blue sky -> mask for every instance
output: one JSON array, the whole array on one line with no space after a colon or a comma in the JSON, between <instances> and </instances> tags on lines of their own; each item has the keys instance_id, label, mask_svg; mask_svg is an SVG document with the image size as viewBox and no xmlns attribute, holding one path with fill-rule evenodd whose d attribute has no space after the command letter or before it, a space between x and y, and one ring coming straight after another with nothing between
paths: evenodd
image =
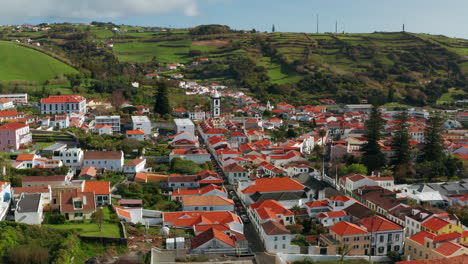
<instances>
[{"instance_id":1,"label":"blue sky","mask_svg":"<svg viewBox=\"0 0 468 264\"><path fill-rule=\"evenodd\" d=\"M320 14L320 32L330 32L335 30L335 21L338 21L339 31L353 32L400 31L404 22L408 31L420 33L443 34L452 37L461 37L468 38L468 0L462 0L298 0L114 0L18 0L5 3L0 11L0 23L3 24L70 21L110 21L120 24L183 27L189 27L202 24L225 24L237 29L244 29L271 30L271 25L275 24L277 31L300 32L316 32L316 14Z\"/></svg>"}]
</instances>

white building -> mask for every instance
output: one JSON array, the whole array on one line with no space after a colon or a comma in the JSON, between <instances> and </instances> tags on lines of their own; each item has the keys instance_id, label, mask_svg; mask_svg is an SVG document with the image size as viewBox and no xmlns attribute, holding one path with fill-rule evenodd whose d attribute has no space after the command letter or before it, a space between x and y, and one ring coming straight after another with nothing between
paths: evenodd
<instances>
[{"instance_id":1,"label":"white building","mask_svg":"<svg viewBox=\"0 0 468 264\"><path fill-rule=\"evenodd\" d=\"M0 182L0 221L6 220L5 219L5 218L10 206L12 196L11 191L11 184L8 182Z\"/></svg>"},{"instance_id":2,"label":"white building","mask_svg":"<svg viewBox=\"0 0 468 264\"><path fill-rule=\"evenodd\" d=\"M5 110L10 109L15 107L12 100L10 99L4 98L0 98L0 110Z\"/></svg>"},{"instance_id":3,"label":"white building","mask_svg":"<svg viewBox=\"0 0 468 264\"><path fill-rule=\"evenodd\" d=\"M52 96L49 96L49 98L42 98L40 104L41 114L57 114L72 113L77 112L86 113L87 110L86 105L86 99L79 95L56 95Z\"/></svg>"},{"instance_id":4,"label":"white building","mask_svg":"<svg viewBox=\"0 0 468 264\"><path fill-rule=\"evenodd\" d=\"M120 133L120 116L96 116L95 119L95 126L97 127L101 125L107 125L111 127L112 127L114 133Z\"/></svg>"},{"instance_id":5,"label":"white building","mask_svg":"<svg viewBox=\"0 0 468 264\"><path fill-rule=\"evenodd\" d=\"M145 135L151 135L152 128L151 123L148 117L146 116L132 116L131 119L132 117L133 130L141 130L145 132Z\"/></svg>"},{"instance_id":6,"label":"white building","mask_svg":"<svg viewBox=\"0 0 468 264\"><path fill-rule=\"evenodd\" d=\"M387 252L393 251L397 252L402 255L404 246L404 228L380 216L375 216L373 217L369 217L361 220L360 225L372 234L371 245L371 254L379 256L386 256Z\"/></svg>"},{"instance_id":7,"label":"white building","mask_svg":"<svg viewBox=\"0 0 468 264\"><path fill-rule=\"evenodd\" d=\"M41 225L43 218L43 211L42 194L40 193L29 194L23 193L17 203L15 211L15 222L23 223L33 225Z\"/></svg>"},{"instance_id":8,"label":"white building","mask_svg":"<svg viewBox=\"0 0 468 264\"><path fill-rule=\"evenodd\" d=\"M140 172L144 172L147 170L145 169L146 163L146 159L140 159L139 158L131 160L124 164L123 171L125 173L131 173L131 174Z\"/></svg>"},{"instance_id":9,"label":"white building","mask_svg":"<svg viewBox=\"0 0 468 264\"><path fill-rule=\"evenodd\" d=\"M188 112L189 118L189 119L194 120L205 120L206 113L203 111L190 111Z\"/></svg>"},{"instance_id":10,"label":"white building","mask_svg":"<svg viewBox=\"0 0 468 264\"><path fill-rule=\"evenodd\" d=\"M57 151L54 151L52 158L52 159L57 160L61 160L64 165L70 167L74 169L79 169L82 167L83 163L84 153L82 149L80 148L70 148L68 149L61 150Z\"/></svg>"},{"instance_id":11,"label":"white building","mask_svg":"<svg viewBox=\"0 0 468 264\"><path fill-rule=\"evenodd\" d=\"M15 104L17 103L24 104L28 103L28 94L26 93L22 93L20 94L0 94L0 98L4 98L12 100Z\"/></svg>"},{"instance_id":12,"label":"white building","mask_svg":"<svg viewBox=\"0 0 468 264\"><path fill-rule=\"evenodd\" d=\"M193 122L189 119L174 119L174 120L176 127L176 133L185 132L183 131L188 132L192 134L195 134L195 126Z\"/></svg>"},{"instance_id":13,"label":"white building","mask_svg":"<svg viewBox=\"0 0 468 264\"><path fill-rule=\"evenodd\" d=\"M99 168L105 168L106 170L117 171L122 171L124 162L124 156L122 151L88 151L84 153L83 164L84 167L89 167L91 166Z\"/></svg>"}]
</instances>

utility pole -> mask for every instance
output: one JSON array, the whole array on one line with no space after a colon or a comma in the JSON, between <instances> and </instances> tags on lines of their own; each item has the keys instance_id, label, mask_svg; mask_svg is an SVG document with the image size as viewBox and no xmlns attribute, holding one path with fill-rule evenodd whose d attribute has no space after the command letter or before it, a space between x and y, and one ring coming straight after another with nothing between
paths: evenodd
<instances>
[{"instance_id":1,"label":"utility pole","mask_svg":"<svg viewBox=\"0 0 468 264\"><path fill-rule=\"evenodd\" d=\"M336 19L335 28L335 33L338 33L338 22Z\"/></svg>"},{"instance_id":2,"label":"utility pole","mask_svg":"<svg viewBox=\"0 0 468 264\"><path fill-rule=\"evenodd\" d=\"M319 31L319 14L317 14L316 17L316 32L318 35Z\"/></svg>"},{"instance_id":3,"label":"utility pole","mask_svg":"<svg viewBox=\"0 0 468 264\"><path fill-rule=\"evenodd\" d=\"M403 24L402 31L405 32L405 24Z\"/></svg>"}]
</instances>

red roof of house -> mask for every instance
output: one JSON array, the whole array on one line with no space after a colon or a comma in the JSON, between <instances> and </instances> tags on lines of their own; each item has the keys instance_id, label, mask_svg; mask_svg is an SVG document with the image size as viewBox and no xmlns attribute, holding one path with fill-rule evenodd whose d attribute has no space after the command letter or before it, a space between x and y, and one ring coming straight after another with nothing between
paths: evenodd
<instances>
[{"instance_id":1,"label":"red roof of house","mask_svg":"<svg viewBox=\"0 0 468 264\"><path fill-rule=\"evenodd\" d=\"M285 208L285 207L275 200L263 200L265 201L261 201L251 204L250 207L254 210L263 208L271 210L276 215L280 214L283 215L293 215L295 214L291 211Z\"/></svg>"},{"instance_id":2,"label":"red roof of house","mask_svg":"<svg viewBox=\"0 0 468 264\"><path fill-rule=\"evenodd\" d=\"M79 177L84 176L82 175L87 175L92 177L96 177L97 171L98 170L94 167L90 166L91 167L87 167L83 169L82 169L79 175Z\"/></svg>"},{"instance_id":3,"label":"red roof of house","mask_svg":"<svg viewBox=\"0 0 468 264\"><path fill-rule=\"evenodd\" d=\"M12 122L11 123L7 123L1 126L0 125L0 130L17 130L28 126L28 125L20 123Z\"/></svg>"},{"instance_id":4,"label":"red roof of house","mask_svg":"<svg viewBox=\"0 0 468 264\"><path fill-rule=\"evenodd\" d=\"M433 242L438 242L450 240L456 239L461 237L461 234L456 232L453 232L445 234L437 235L433 238Z\"/></svg>"},{"instance_id":5,"label":"red roof of house","mask_svg":"<svg viewBox=\"0 0 468 264\"><path fill-rule=\"evenodd\" d=\"M93 192L97 195L106 195L110 194L110 182L108 181L85 181L84 190L84 192Z\"/></svg>"},{"instance_id":6,"label":"red roof of house","mask_svg":"<svg viewBox=\"0 0 468 264\"><path fill-rule=\"evenodd\" d=\"M404 229L400 226L380 216L376 216L372 217L369 217L361 220L360 223L363 226L369 231L372 229L372 232L386 231L393 230L400 230Z\"/></svg>"},{"instance_id":7,"label":"red roof of house","mask_svg":"<svg viewBox=\"0 0 468 264\"><path fill-rule=\"evenodd\" d=\"M354 224L344 221L338 223L331 227L329 229L335 233L340 236L345 236L363 234L369 233L367 231L360 227Z\"/></svg>"},{"instance_id":8,"label":"red roof of house","mask_svg":"<svg viewBox=\"0 0 468 264\"><path fill-rule=\"evenodd\" d=\"M225 167L224 166L224 171L229 172L246 172L247 170L243 167L241 166L237 163L233 163L229 165Z\"/></svg>"},{"instance_id":9,"label":"red roof of house","mask_svg":"<svg viewBox=\"0 0 468 264\"><path fill-rule=\"evenodd\" d=\"M329 211L331 212L327 212L319 213L317 216L320 218L326 218L341 217L349 215L344 211Z\"/></svg>"},{"instance_id":10,"label":"red roof of house","mask_svg":"<svg viewBox=\"0 0 468 264\"><path fill-rule=\"evenodd\" d=\"M19 154L16 159L16 161L33 161L35 156L35 154Z\"/></svg>"},{"instance_id":11,"label":"red roof of house","mask_svg":"<svg viewBox=\"0 0 468 264\"><path fill-rule=\"evenodd\" d=\"M461 245L453 242L448 241L443 243L438 247L434 250L438 253L443 255L447 257L452 255L462 248L465 248Z\"/></svg>"},{"instance_id":12,"label":"red roof of house","mask_svg":"<svg viewBox=\"0 0 468 264\"><path fill-rule=\"evenodd\" d=\"M115 208L118 215L126 218L131 219L131 213L123 209L119 208L115 207L117 208Z\"/></svg>"},{"instance_id":13,"label":"red roof of house","mask_svg":"<svg viewBox=\"0 0 468 264\"><path fill-rule=\"evenodd\" d=\"M46 186L36 186L32 187L15 187L14 186L13 191L15 194L28 193L46 193L50 191L48 187ZM1 183L0 185L1 187Z\"/></svg>"},{"instance_id":14,"label":"red roof of house","mask_svg":"<svg viewBox=\"0 0 468 264\"><path fill-rule=\"evenodd\" d=\"M267 235L275 235L290 234L290 232L286 227L279 223L275 221L271 221L271 220L261 225Z\"/></svg>"},{"instance_id":15,"label":"red roof of house","mask_svg":"<svg viewBox=\"0 0 468 264\"><path fill-rule=\"evenodd\" d=\"M0 117L16 117L18 114L19 113L15 110L7 110L5 111L0 111Z\"/></svg>"},{"instance_id":16,"label":"red roof of house","mask_svg":"<svg viewBox=\"0 0 468 264\"><path fill-rule=\"evenodd\" d=\"M428 229L432 231L437 231L441 229L450 224L449 222L444 220L437 217L432 217L421 225L423 227Z\"/></svg>"},{"instance_id":17,"label":"red roof of house","mask_svg":"<svg viewBox=\"0 0 468 264\"><path fill-rule=\"evenodd\" d=\"M141 159L138 158L134 159L133 159L124 164L124 166L136 166L145 161L145 159Z\"/></svg>"},{"instance_id":18,"label":"red roof of house","mask_svg":"<svg viewBox=\"0 0 468 264\"><path fill-rule=\"evenodd\" d=\"M87 211L92 211L96 209L94 193L92 192L78 192L76 189L70 192L64 192L59 195L61 195L60 204L60 210L62 213L65 212L73 212L78 211L76 212ZM83 198L83 202L82 207L81 209L75 209L73 203L73 198L77 198L79 197ZM85 198L83 197L86 197L86 202L84 202Z\"/></svg>"},{"instance_id":19,"label":"red roof of house","mask_svg":"<svg viewBox=\"0 0 468 264\"><path fill-rule=\"evenodd\" d=\"M140 129L135 129L137 130L127 130L126 133L128 135L143 135L146 133Z\"/></svg>"},{"instance_id":20,"label":"red roof of house","mask_svg":"<svg viewBox=\"0 0 468 264\"><path fill-rule=\"evenodd\" d=\"M410 239L420 244L420 245L424 245L425 241L425 238L428 238L432 240L435 236L435 235L426 231L421 231L416 234L408 238Z\"/></svg>"},{"instance_id":21,"label":"red roof of house","mask_svg":"<svg viewBox=\"0 0 468 264\"><path fill-rule=\"evenodd\" d=\"M210 228L192 239L191 241L191 245L193 249L197 248L210 241L213 239L216 239L232 247L236 246L234 241L231 237L224 233L214 228Z\"/></svg>"},{"instance_id":22,"label":"red roof of house","mask_svg":"<svg viewBox=\"0 0 468 264\"><path fill-rule=\"evenodd\" d=\"M318 200L320 201L315 201L306 203L305 205L311 208L320 207L327 207L328 205L328 200Z\"/></svg>"},{"instance_id":23,"label":"red roof of house","mask_svg":"<svg viewBox=\"0 0 468 264\"><path fill-rule=\"evenodd\" d=\"M264 178L256 179L253 184L241 191L244 193L254 193L259 192L261 193L268 192L295 191L300 191L304 189L304 186L295 180L288 177L276 177L272 178Z\"/></svg>"},{"instance_id":24,"label":"red roof of house","mask_svg":"<svg viewBox=\"0 0 468 264\"><path fill-rule=\"evenodd\" d=\"M242 223L239 217L231 212L223 211L211 211L207 212L199 211L186 211L184 212L167 212L163 213L163 222L168 223L172 223L172 226L177 227L188 227L192 228L194 225L203 224L228 224L232 222Z\"/></svg>"},{"instance_id":25,"label":"red roof of house","mask_svg":"<svg viewBox=\"0 0 468 264\"><path fill-rule=\"evenodd\" d=\"M79 95L55 95L53 96L49 96L49 98L43 98L41 99L41 103L66 103L79 102L83 100L85 100L85 98Z\"/></svg>"}]
</instances>

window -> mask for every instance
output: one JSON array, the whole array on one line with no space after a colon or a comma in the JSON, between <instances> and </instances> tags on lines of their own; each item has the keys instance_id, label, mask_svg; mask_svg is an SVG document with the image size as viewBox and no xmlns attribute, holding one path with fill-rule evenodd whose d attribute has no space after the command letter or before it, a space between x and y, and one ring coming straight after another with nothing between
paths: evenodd
<instances>
[{"instance_id":1,"label":"window","mask_svg":"<svg viewBox=\"0 0 468 264\"><path fill-rule=\"evenodd\" d=\"M359 237L354 237L354 241L359 241Z\"/></svg>"},{"instance_id":2,"label":"window","mask_svg":"<svg viewBox=\"0 0 468 264\"><path fill-rule=\"evenodd\" d=\"M76 217L82 217L83 215L83 213L81 212L75 212L74 215Z\"/></svg>"},{"instance_id":3,"label":"window","mask_svg":"<svg viewBox=\"0 0 468 264\"><path fill-rule=\"evenodd\" d=\"M410 244L408 247L409 252L410 250L411 252L411 248L412 248Z\"/></svg>"},{"instance_id":4,"label":"window","mask_svg":"<svg viewBox=\"0 0 468 264\"><path fill-rule=\"evenodd\" d=\"M349 240L349 238L344 238L343 240L344 242L348 242Z\"/></svg>"},{"instance_id":5,"label":"window","mask_svg":"<svg viewBox=\"0 0 468 264\"><path fill-rule=\"evenodd\" d=\"M399 252L400 250L400 246L396 245L395 247L394 245L394 251Z\"/></svg>"},{"instance_id":6,"label":"window","mask_svg":"<svg viewBox=\"0 0 468 264\"><path fill-rule=\"evenodd\" d=\"M275 244L274 249L277 249L277 245L276 246Z\"/></svg>"},{"instance_id":7,"label":"window","mask_svg":"<svg viewBox=\"0 0 468 264\"><path fill-rule=\"evenodd\" d=\"M384 237L385 236L381 235L379 240L380 242L384 242Z\"/></svg>"},{"instance_id":8,"label":"window","mask_svg":"<svg viewBox=\"0 0 468 264\"><path fill-rule=\"evenodd\" d=\"M353 245L354 250L355 249L358 249L359 247L359 245Z\"/></svg>"},{"instance_id":9,"label":"window","mask_svg":"<svg viewBox=\"0 0 468 264\"><path fill-rule=\"evenodd\" d=\"M396 234L395 237L395 241L399 241L399 234Z\"/></svg>"},{"instance_id":10,"label":"window","mask_svg":"<svg viewBox=\"0 0 468 264\"><path fill-rule=\"evenodd\" d=\"M285 243L284 245L283 243L282 248L285 249L286 247Z\"/></svg>"},{"instance_id":11,"label":"window","mask_svg":"<svg viewBox=\"0 0 468 264\"><path fill-rule=\"evenodd\" d=\"M382 254L383 252L384 254L385 248L386 247L379 247L378 250L378 252Z\"/></svg>"},{"instance_id":12,"label":"window","mask_svg":"<svg viewBox=\"0 0 468 264\"><path fill-rule=\"evenodd\" d=\"M390 242L392 241L392 234L388 234L388 238L387 241Z\"/></svg>"},{"instance_id":13,"label":"window","mask_svg":"<svg viewBox=\"0 0 468 264\"><path fill-rule=\"evenodd\" d=\"M274 241L278 241L278 237L275 236Z\"/></svg>"},{"instance_id":14,"label":"window","mask_svg":"<svg viewBox=\"0 0 468 264\"><path fill-rule=\"evenodd\" d=\"M82 207L82 201L74 201L73 204L74 204L74 208L76 208L81 209Z\"/></svg>"},{"instance_id":15,"label":"window","mask_svg":"<svg viewBox=\"0 0 468 264\"><path fill-rule=\"evenodd\" d=\"M286 236L284 236L283 235L282 240L286 240Z\"/></svg>"}]
</instances>

